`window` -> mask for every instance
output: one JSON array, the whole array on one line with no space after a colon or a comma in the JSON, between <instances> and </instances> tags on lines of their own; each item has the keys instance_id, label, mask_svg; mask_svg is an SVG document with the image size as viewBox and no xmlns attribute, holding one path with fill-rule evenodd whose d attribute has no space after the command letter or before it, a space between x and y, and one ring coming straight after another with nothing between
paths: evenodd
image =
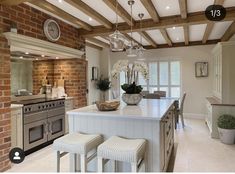
<instances>
[{"instance_id":1,"label":"window","mask_svg":"<svg viewBox=\"0 0 235 174\"><path fill-rule=\"evenodd\" d=\"M148 63L149 71L149 80L146 82L143 78L141 74L139 74L138 83L138 84L142 85L144 91L145 90L149 90L150 93L153 93L155 91L166 91L166 97L180 97L181 85L180 61L156 61L154 62L150 62ZM121 72L120 77L120 84L124 84L122 83L125 82L125 74ZM120 93L123 93L122 89Z\"/></svg>"}]
</instances>

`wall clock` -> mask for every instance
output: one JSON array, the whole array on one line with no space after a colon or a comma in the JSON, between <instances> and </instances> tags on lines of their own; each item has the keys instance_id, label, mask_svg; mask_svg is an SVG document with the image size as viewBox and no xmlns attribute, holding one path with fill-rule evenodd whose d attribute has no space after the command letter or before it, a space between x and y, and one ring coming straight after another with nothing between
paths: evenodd
<instances>
[{"instance_id":1,"label":"wall clock","mask_svg":"<svg viewBox=\"0 0 235 174\"><path fill-rule=\"evenodd\" d=\"M58 40L59 40L61 33L60 28L58 24L55 20L49 19L47 19L44 24L44 31L45 35L47 38L49 40L53 42L57 41Z\"/></svg>"}]
</instances>

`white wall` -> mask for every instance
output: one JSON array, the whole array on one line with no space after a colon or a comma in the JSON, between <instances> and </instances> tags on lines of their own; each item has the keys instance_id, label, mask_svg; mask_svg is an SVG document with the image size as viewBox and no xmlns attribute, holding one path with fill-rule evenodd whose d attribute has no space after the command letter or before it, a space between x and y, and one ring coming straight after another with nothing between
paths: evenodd
<instances>
[{"instance_id":1,"label":"white wall","mask_svg":"<svg viewBox=\"0 0 235 174\"><path fill-rule=\"evenodd\" d=\"M181 76L182 84L182 94L184 91L187 93L184 110L185 115L193 117L203 117L206 112L205 101L205 97L212 95L212 56L211 52L215 45L208 45L206 46L193 46L189 47L169 48L161 49L147 50L145 53L144 58L149 59L155 60L160 59L179 59L181 62L181 68L182 78ZM209 77L199 78L195 78L195 63L200 61L205 61L209 62ZM126 54L124 53L110 53L110 66L112 67L115 62L121 59L127 59Z\"/></svg>"},{"instance_id":2,"label":"white wall","mask_svg":"<svg viewBox=\"0 0 235 174\"><path fill-rule=\"evenodd\" d=\"M86 47L86 58L88 62L88 80L87 78L88 84L88 91L89 89L88 98L88 105L90 105L94 102L99 100L100 99L100 95L99 90L96 89L96 84L95 86L96 81L92 80L91 81L92 75L92 67L98 67L99 72L100 70L100 60L101 52L100 50L89 47Z\"/></svg>"}]
</instances>

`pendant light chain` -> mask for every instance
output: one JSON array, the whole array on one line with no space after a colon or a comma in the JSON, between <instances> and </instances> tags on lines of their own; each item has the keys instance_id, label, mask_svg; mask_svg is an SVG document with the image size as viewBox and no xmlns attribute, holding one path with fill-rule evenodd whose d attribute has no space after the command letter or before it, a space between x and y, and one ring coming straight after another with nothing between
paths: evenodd
<instances>
[{"instance_id":1,"label":"pendant light chain","mask_svg":"<svg viewBox=\"0 0 235 174\"><path fill-rule=\"evenodd\" d=\"M116 0L116 31L118 28L118 16L117 12L118 4L118 0Z\"/></svg>"}]
</instances>

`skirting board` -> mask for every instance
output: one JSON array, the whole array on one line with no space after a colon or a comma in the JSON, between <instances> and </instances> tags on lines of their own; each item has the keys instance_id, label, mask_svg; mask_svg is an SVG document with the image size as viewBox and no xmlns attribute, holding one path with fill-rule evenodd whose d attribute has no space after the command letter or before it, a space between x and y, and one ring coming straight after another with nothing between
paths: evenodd
<instances>
[{"instance_id":1,"label":"skirting board","mask_svg":"<svg viewBox=\"0 0 235 174\"><path fill-rule=\"evenodd\" d=\"M205 118L205 114L201 114L189 113L184 113L184 118L188 118L199 119L204 120Z\"/></svg>"}]
</instances>

